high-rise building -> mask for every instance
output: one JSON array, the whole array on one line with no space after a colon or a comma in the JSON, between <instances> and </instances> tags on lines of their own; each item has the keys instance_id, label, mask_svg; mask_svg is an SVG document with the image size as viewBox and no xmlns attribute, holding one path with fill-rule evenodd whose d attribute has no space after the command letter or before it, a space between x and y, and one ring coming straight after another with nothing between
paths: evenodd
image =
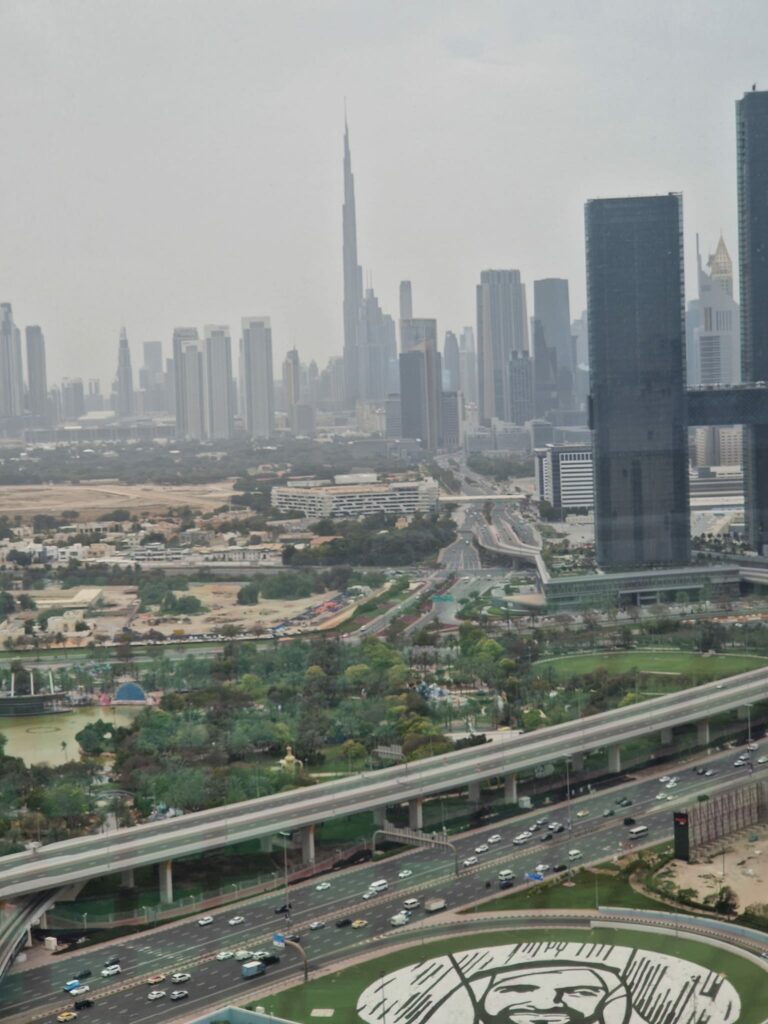
<instances>
[{"instance_id":1,"label":"high-rise building","mask_svg":"<svg viewBox=\"0 0 768 1024\"><path fill-rule=\"evenodd\" d=\"M586 248L595 493L596 555L604 567L650 567L684 563L689 559L689 523L684 362L682 204L679 194L659 196L592 200L586 204Z\"/></svg>"},{"instance_id":2,"label":"high-rise building","mask_svg":"<svg viewBox=\"0 0 768 1024\"><path fill-rule=\"evenodd\" d=\"M443 354L443 369L445 377L445 390L458 392L461 388L460 356L458 339L453 331L447 331L445 335Z\"/></svg>"},{"instance_id":3,"label":"high-rise building","mask_svg":"<svg viewBox=\"0 0 768 1024\"><path fill-rule=\"evenodd\" d=\"M509 422L511 416L508 365L512 351L525 352L529 350L525 290L519 270L486 270L481 273L480 283L477 287L477 343L478 397L481 417L486 423L496 418Z\"/></svg>"},{"instance_id":4,"label":"high-rise building","mask_svg":"<svg viewBox=\"0 0 768 1024\"><path fill-rule=\"evenodd\" d=\"M48 412L48 395L46 361L45 342L43 332L39 326L27 326L25 330L27 370L27 384L28 406L30 413L37 417L45 417Z\"/></svg>"},{"instance_id":5,"label":"high-rise building","mask_svg":"<svg viewBox=\"0 0 768 1024\"><path fill-rule=\"evenodd\" d=\"M135 410L132 367L130 350L126 330L123 326L120 333L118 356L118 365L115 386L115 410L119 418L126 418L134 414Z\"/></svg>"},{"instance_id":6,"label":"high-rise building","mask_svg":"<svg viewBox=\"0 0 768 1024\"><path fill-rule=\"evenodd\" d=\"M0 418L9 418L22 416L24 409L24 397L23 372L20 331L16 326L13 319L12 307L10 303L0 303Z\"/></svg>"},{"instance_id":7,"label":"high-rise building","mask_svg":"<svg viewBox=\"0 0 768 1024\"><path fill-rule=\"evenodd\" d=\"M414 347L399 356L401 408L401 429L403 438L420 440L422 447L428 450L435 450L441 443L442 390L441 385L441 360L434 337L420 342Z\"/></svg>"},{"instance_id":8,"label":"high-rise building","mask_svg":"<svg viewBox=\"0 0 768 1024\"><path fill-rule=\"evenodd\" d=\"M162 341L145 341L143 345L143 363L139 370L139 381L141 408L142 413L153 413L165 411L168 407L168 397L166 385L166 379L163 366Z\"/></svg>"},{"instance_id":9,"label":"high-rise building","mask_svg":"<svg viewBox=\"0 0 768 1024\"><path fill-rule=\"evenodd\" d=\"M536 417L546 419L558 406L557 375L557 358L555 350L547 346L542 322L534 318L532 322L532 334L534 407Z\"/></svg>"},{"instance_id":10,"label":"high-rise building","mask_svg":"<svg viewBox=\"0 0 768 1024\"><path fill-rule=\"evenodd\" d=\"M473 327L465 326L461 332L459 356L460 370L460 389L466 402L476 405L478 400L477 377L477 365Z\"/></svg>"},{"instance_id":11,"label":"high-rise building","mask_svg":"<svg viewBox=\"0 0 768 1024\"><path fill-rule=\"evenodd\" d=\"M744 382L768 381L768 91L750 91L736 104L737 126L737 154L741 347L741 375ZM745 526L748 541L760 554L768 540L768 425L744 427Z\"/></svg>"},{"instance_id":12,"label":"high-rise building","mask_svg":"<svg viewBox=\"0 0 768 1024\"><path fill-rule=\"evenodd\" d=\"M556 384L558 400L557 407L563 409L574 409L574 390L575 356L571 330L568 281L564 279L549 278L534 281L534 318L541 326L546 347L554 352L555 357L552 361L556 367Z\"/></svg>"},{"instance_id":13,"label":"high-rise building","mask_svg":"<svg viewBox=\"0 0 768 1024\"><path fill-rule=\"evenodd\" d=\"M163 374L163 356L162 341L145 341L143 344L143 367L148 370L151 374Z\"/></svg>"},{"instance_id":14,"label":"high-rise building","mask_svg":"<svg viewBox=\"0 0 768 1024\"><path fill-rule=\"evenodd\" d=\"M421 342L428 342L437 347L437 323L435 319L423 318L411 318L409 319L401 319L400 325L401 335L401 352L413 351Z\"/></svg>"},{"instance_id":15,"label":"high-rise building","mask_svg":"<svg viewBox=\"0 0 768 1024\"><path fill-rule=\"evenodd\" d=\"M382 311L373 289L368 288L366 292L363 307L363 320L359 350L359 397L365 401L383 399L390 389L393 367L397 365L396 336L394 320Z\"/></svg>"},{"instance_id":16,"label":"high-rise building","mask_svg":"<svg viewBox=\"0 0 768 1024\"><path fill-rule=\"evenodd\" d=\"M345 401L352 407L359 396L360 369L359 364L360 337L362 326L363 286L362 279L362 269L358 262L357 245L354 176L352 170L348 127L345 119L344 146L344 198L342 214L343 226L343 299L344 345L343 353L345 377Z\"/></svg>"},{"instance_id":17,"label":"high-rise building","mask_svg":"<svg viewBox=\"0 0 768 1024\"><path fill-rule=\"evenodd\" d=\"M242 319L241 360L241 409L248 434L255 439L269 438L274 430L274 384L271 323L269 317L251 317Z\"/></svg>"},{"instance_id":18,"label":"high-rise building","mask_svg":"<svg viewBox=\"0 0 768 1024\"><path fill-rule=\"evenodd\" d=\"M225 325L205 325L206 378L206 387L207 403L206 414L207 436L216 439L230 439L234 434L234 396L230 334L229 327Z\"/></svg>"},{"instance_id":19,"label":"high-rise building","mask_svg":"<svg viewBox=\"0 0 768 1024\"><path fill-rule=\"evenodd\" d=\"M412 285L410 280L402 280L399 286L399 318L401 321L406 320L413 319Z\"/></svg>"},{"instance_id":20,"label":"high-rise building","mask_svg":"<svg viewBox=\"0 0 768 1024\"><path fill-rule=\"evenodd\" d=\"M285 407L292 429L296 430L296 409L301 399L301 381L300 362L298 350L294 347L287 353L282 365L283 398Z\"/></svg>"},{"instance_id":21,"label":"high-rise building","mask_svg":"<svg viewBox=\"0 0 768 1024\"><path fill-rule=\"evenodd\" d=\"M688 386L728 385L741 383L739 339L739 307L732 297L733 287L733 273L732 262L724 241L721 235L715 253L708 258L707 270L703 270L697 235L697 260L698 298L689 304L686 327L687 343L686 371Z\"/></svg>"},{"instance_id":22,"label":"high-rise building","mask_svg":"<svg viewBox=\"0 0 768 1024\"><path fill-rule=\"evenodd\" d=\"M452 450L459 448L461 444L461 394L456 391L442 391L441 396L441 415L440 426L441 430L440 447L445 449Z\"/></svg>"},{"instance_id":23,"label":"high-rise building","mask_svg":"<svg viewBox=\"0 0 768 1024\"><path fill-rule=\"evenodd\" d=\"M523 425L534 418L534 376L532 362L527 352L513 352L510 359L508 370L510 377L509 387L510 393L510 422L519 425Z\"/></svg>"},{"instance_id":24,"label":"high-rise building","mask_svg":"<svg viewBox=\"0 0 768 1024\"><path fill-rule=\"evenodd\" d=\"M70 379L64 378L61 385L61 413L63 420L74 421L85 415L85 401L83 381L79 378Z\"/></svg>"},{"instance_id":25,"label":"high-rise building","mask_svg":"<svg viewBox=\"0 0 768 1024\"><path fill-rule=\"evenodd\" d=\"M205 396L203 354L200 344L197 328L191 327L177 327L173 333L173 353L176 429L177 437L192 440L198 440L206 437L205 412Z\"/></svg>"}]
</instances>

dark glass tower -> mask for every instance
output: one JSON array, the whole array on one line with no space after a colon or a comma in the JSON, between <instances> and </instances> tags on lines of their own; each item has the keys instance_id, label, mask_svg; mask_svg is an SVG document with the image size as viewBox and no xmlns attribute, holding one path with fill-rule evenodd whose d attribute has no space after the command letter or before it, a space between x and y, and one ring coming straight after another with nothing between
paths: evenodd
<instances>
[{"instance_id":1,"label":"dark glass tower","mask_svg":"<svg viewBox=\"0 0 768 1024\"><path fill-rule=\"evenodd\" d=\"M667 566L686 562L689 557L689 526L684 359L682 200L677 194L667 196L592 200L586 204L587 281L590 331L591 407L594 446L596 552L599 563L606 568Z\"/></svg>"},{"instance_id":2,"label":"dark glass tower","mask_svg":"<svg viewBox=\"0 0 768 1024\"><path fill-rule=\"evenodd\" d=\"M742 380L746 382L768 381L768 92L747 92L736 104L737 126L737 151ZM748 542L761 554L768 539L768 425L744 427L745 521Z\"/></svg>"}]
</instances>

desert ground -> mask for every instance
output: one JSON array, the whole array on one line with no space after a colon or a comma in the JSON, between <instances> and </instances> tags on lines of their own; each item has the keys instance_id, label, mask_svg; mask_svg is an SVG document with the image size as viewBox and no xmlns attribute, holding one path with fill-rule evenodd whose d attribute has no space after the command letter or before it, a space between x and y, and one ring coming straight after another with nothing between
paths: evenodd
<instances>
[{"instance_id":1,"label":"desert ground","mask_svg":"<svg viewBox=\"0 0 768 1024\"><path fill-rule=\"evenodd\" d=\"M684 888L694 888L702 897L717 890L724 884L730 886L737 895L740 910L752 904L768 902L768 827L762 825L728 837L724 840L721 848L719 843L709 849L709 857L696 864L689 864L675 861L673 878L677 885ZM757 841L751 841L754 836L758 836ZM723 862L726 868L723 876ZM723 858L722 849L726 852Z\"/></svg>"},{"instance_id":2,"label":"desert ground","mask_svg":"<svg viewBox=\"0 0 768 1024\"><path fill-rule=\"evenodd\" d=\"M65 511L77 512L81 520L88 521L120 508L145 514L162 512L173 507L186 506L203 511L211 511L227 503L232 495L232 480L192 486L128 485L116 481L106 480L74 485L4 486L0 492L0 514L30 520L36 514L59 514Z\"/></svg>"}]
</instances>

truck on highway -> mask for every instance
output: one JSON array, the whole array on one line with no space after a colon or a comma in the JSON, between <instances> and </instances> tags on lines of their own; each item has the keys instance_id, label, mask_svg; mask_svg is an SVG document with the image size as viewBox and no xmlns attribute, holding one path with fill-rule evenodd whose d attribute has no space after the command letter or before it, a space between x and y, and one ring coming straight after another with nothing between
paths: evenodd
<instances>
[{"instance_id":1,"label":"truck on highway","mask_svg":"<svg viewBox=\"0 0 768 1024\"><path fill-rule=\"evenodd\" d=\"M441 897L433 897L424 901L423 906L426 913L434 913L446 909L447 904L445 899Z\"/></svg>"},{"instance_id":2,"label":"truck on highway","mask_svg":"<svg viewBox=\"0 0 768 1024\"><path fill-rule=\"evenodd\" d=\"M241 965L241 976L246 979L263 975L266 973L266 968L260 960L252 960Z\"/></svg>"}]
</instances>

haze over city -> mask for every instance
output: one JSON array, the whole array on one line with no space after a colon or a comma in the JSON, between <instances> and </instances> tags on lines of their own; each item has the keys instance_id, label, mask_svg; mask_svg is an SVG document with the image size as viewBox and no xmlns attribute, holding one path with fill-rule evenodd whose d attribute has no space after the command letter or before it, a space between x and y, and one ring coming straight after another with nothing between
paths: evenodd
<instances>
[{"instance_id":1,"label":"haze over city","mask_svg":"<svg viewBox=\"0 0 768 1024\"><path fill-rule=\"evenodd\" d=\"M142 341L160 338L167 352L176 324L239 323L243 315L271 316L276 360L295 344L306 361L341 354L343 337L340 217L342 132L346 99L356 180L359 258L386 311L397 317L397 282L414 281L414 315L436 317L440 334L475 322L475 285L484 267L518 267L526 283L548 275L570 279L572 315L584 308L583 202L591 196L683 191L688 294L694 294L694 234L700 232L704 254L713 251L721 228L732 252L736 250L733 103L760 75L768 13L760 2L741 2L736 9L696 3L422 3L378 6L351 2L301 3L69 3L6 0L0 7L0 34L4 41L3 156L0 187L7 200L0 208L0 300L12 302L18 323L40 323L46 335L49 376L100 376L107 392L115 373L119 329L126 325L136 366Z\"/></svg>"}]
</instances>

